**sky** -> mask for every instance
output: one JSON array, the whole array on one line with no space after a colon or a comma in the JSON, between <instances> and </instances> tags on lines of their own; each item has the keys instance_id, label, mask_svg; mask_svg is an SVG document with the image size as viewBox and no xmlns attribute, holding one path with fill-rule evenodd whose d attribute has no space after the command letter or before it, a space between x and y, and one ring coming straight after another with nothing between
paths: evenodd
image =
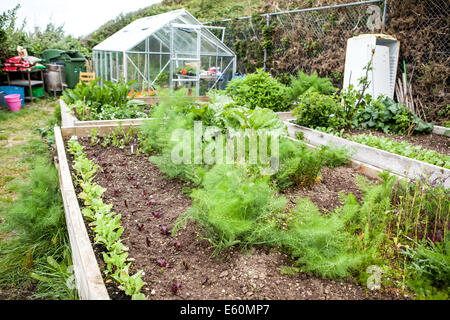
<instances>
[{"instance_id":1,"label":"sky","mask_svg":"<svg viewBox=\"0 0 450 320\"><path fill-rule=\"evenodd\" d=\"M26 30L31 31L37 26L43 29L50 21L57 26L64 24L64 29L67 33L77 37L86 35L94 31L109 20L114 18L121 13L125 13L138 10L156 3L162 0L65 0L0 0L0 12L14 8L17 4L21 4L18 14L19 26L26 17Z\"/></svg>"}]
</instances>

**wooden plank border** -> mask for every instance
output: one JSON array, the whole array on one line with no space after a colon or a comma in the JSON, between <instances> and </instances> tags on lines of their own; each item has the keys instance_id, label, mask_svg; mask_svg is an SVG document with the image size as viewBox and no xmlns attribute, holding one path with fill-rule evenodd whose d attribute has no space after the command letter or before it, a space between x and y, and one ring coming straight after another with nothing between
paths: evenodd
<instances>
[{"instance_id":1,"label":"wooden plank border","mask_svg":"<svg viewBox=\"0 0 450 320\"><path fill-rule=\"evenodd\" d=\"M409 178L418 178L425 175L431 180L441 176L446 180L444 184L446 188L450 188L450 170L420 161L361 144L332 135L308 128L296 125L288 121L283 121L288 127L289 136L295 137L295 132L299 131L303 132L305 139L313 145L319 146L331 143L338 146L344 146L352 149L356 149L356 152L351 159L385 170L389 170L398 175Z\"/></svg>"},{"instance_id":2,"label":"wooden plank border","mask_svg":"<svg viewBox=\"0 0 450 320\"><path fill-rule=\"evenodd\" d=\"M148 105L152 105L157 103L160 101L161 97L157 96L154 96L150 97L136 97L133 99L146 102ZM192 100L197 100L203 102L207 102L211 101L209 96L193 96L188 98L192 98Z\"/></svg>"},{"instance_id":3,"label":"wooden plank border","mask_svg":"<svg viewBox=\"0 0 450 320\"><path fill-rule=\"evenodd\" d=\"M60 186L64 207L66 223L69 236L76 285L79 296L81 300L110 300L89 238L76 195L65 151L63 137L59 127L54 127L55 140L57 151L58 167Z\"/></svg>"}]
</instances>

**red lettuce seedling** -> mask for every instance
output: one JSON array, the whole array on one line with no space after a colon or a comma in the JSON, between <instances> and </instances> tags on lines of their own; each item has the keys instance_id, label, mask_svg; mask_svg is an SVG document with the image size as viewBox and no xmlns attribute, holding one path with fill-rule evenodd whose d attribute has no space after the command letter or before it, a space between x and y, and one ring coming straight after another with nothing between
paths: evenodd
<instances>
[{"instance_id":1,"label":"red lettuce seedling","mask_svg":"<svg viewBox=\"0 0 450 320\"><path fill-rule=\"evenodd\" d=\"M113 190L114 196L118 196L120 194L120 190L119 189L115 189Z\"/></svg>"},{"instance_id":2,"label":"red lettuce seedling","mask_svg":"<svg viewBox=\"0 0 450 320\"><path fill-rule=\"evenodd\" d=\"M152 212L153 217L158 218L160 218L163 214L163 213L159 211L157 212Z\"/></svg>"},{"instance_id":3,"label":"red lettuce seedling","mask_svg":"<svg viewBox=\"0 0 450 320\"><path fill-rule=\"evenodd\" d=\"M151 199L147 202L147 206L155 205L156 203L157 202L153 199Z\"/></svg>"},{"instance_id":4,"label":"red lettuce seedling","mask_svg":"<svg viewBox=\"0 0 450 320\"><path fill-rule=\"evenodd\" d=\"M127 180L131 181L136 180L134 176L131 176L127 178L129 179Z\"/></svg>"},{"instance_id":5,"label":"red lettuce seedling","mask_svg":"<svg viewBox=\"0 0 450 320\"><path fill-rule=\"evenodd\" d=\"M177 241L178 242L176 242L173 244L176 249L179 250L181 249L181 243Z\"/></svg>"},{"instance_id":6,"label":"red lettuce seedling","mask_svg":"<svg viewBox=\"0 0 450 320\"><path fill-rule=\"evenodd\" d=\"M171 286L171 290L174 295L176 295L178 291L178 290L181 286L181 282L176 281L175 280Z\"/></svg>"},{"instance_id":7,"label":"red lettuce seedling","mask_svg":"<svg viewBox=\"0 0 450 320\"><path fill-rule=\"evenodd\" d=\"M144 224L143 223L139 224L138 222L137 227L139 231L143 231L145 228Z\"/></svg>"},{"instance_id":8,"label":"red lettuce seedling","mask_svg":"<svg viewBox=\"0 0 450 320\"><path fill-rule=\"evenodd\" d=\"M136 182L135 185L136 188L139 188L140 187L140 183L138 182Z\"/></svg>"},{"instance_id":9,"label":"red lettuce seedling","mask_svg":"<svg viewBox=\"0 0 450 320\"><path fill-rule=\"evenodd\" d=\"M144 197L146 197L148 194L146 190L142 190L141 195Z\"/></svg>"},{"instance_id":10,"label":"red lettuce seedling","mask_svg":"<svg viewBox=\"0 0 450 320\"><path fill-rule=\"evenodd\" d=\"M106 179L109 180L107 181L112 180L112 175L110 172L106 177Z\"/></svg>"},{"instance_id":11,"label":"red lettuce seedling","mask_svg":"<svg viewBox=\"0 0 450 320\"><path fill-rule=\"evenodd\" d=\"M160 229L161 233L164 235L170 235L170 230L165 226L161 226Z\"/></svg>"},{"instance_id":12,"label":"red lettuce seedling","mask_svg":"<svg viewBox=\"0 0 450 320\"><path fill-rule=\"evenodd\" d=\"M165 268L169 268L170 266L170 264L165 262L165 260L161 259L157 259L157 262L160 267Z\"/></svg>"}]
</instances>

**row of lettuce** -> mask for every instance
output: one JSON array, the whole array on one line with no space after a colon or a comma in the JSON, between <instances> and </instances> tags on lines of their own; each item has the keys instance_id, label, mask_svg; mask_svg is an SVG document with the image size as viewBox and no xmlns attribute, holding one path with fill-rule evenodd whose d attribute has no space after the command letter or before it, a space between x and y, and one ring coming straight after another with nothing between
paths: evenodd
<instances>
[{"instance_id":1,"label":"row of lettuce","mask_svg":"<svg viewBox=\"0 0 450 320\"><path fill-rule=\"evenodd\" d=\"M99 166L87 158L82 147L77 140L71 139L68 143L68 148L73 157L73 169L76 174L76 179L75 183L80 186L82 191L78 196L83 202L84 206L82 210L82 214L88 222L95 234L94 240L96 244L104 245L105 251L101 254L106 265L105 274L116 281L121 289L134 300L140 300L145 299L145 295L140 292L145 283L142 279L142 269L130 276L130 265L127 252L128 248L121 242L121 236L124 230L120 223L121 215L112 211L112 205L103 203L101 196L107 190L92 181Z\"/></svg>"},{"instance_id":2,"label":"row of lettuce","mask_svg":"<svg viewBox=\"0 0 450 320\"><path fill-rule=\"evenodd\" d=\"M331 279L344 279L350 275L358 283L365 285L375 265L383 273L382 284L389 287L412 288L418 297L448 299L450 243L448 239L449 191L444 188L441 178L434 180L398 181L387 173L381 175L381 183L375 184L362 177L357 178L359 187L365 194L359 203L353 194L342 195L340 207L325 214L308 198L298 199L295 209L287 209L287 200L282 194L291 186L307 188L320 181L321 170L325 167L337 167L347 162L349 151L325 146L311 151L301 142L292 140L282 133L279 140L279 169L275 174L267 175L267 163L249 164L242 163L228 164L194 164L194 159L190 162L175 164L171 159L174 146L188 142L185 136L194 137L194 121L202 121L204 127L213 126L223 133L230 129L280 129L283 133L286 129L272 110L258 108L252 109L238 105L228 97L220 94L212 94L210 103L195 105L181 93L166 98L150 112L153 119L144 124L139 133L140 149L151 153L150 161L154 163L169 177L181 178L192 183L195 187L190 194L193 200L192 207L179 217L171 232L176 233L190 220L197 221L204 235L219 253L233 246L245 246L262 245L281 248L293 258L294 271L308 272ZM203 151L221 152L212 139L204 139L201 146ZM178 139L173 139L172 132L182 129L187 133ZM102 143L102 147L109 147L108 143Z\"/></svg>"}]
</instances>

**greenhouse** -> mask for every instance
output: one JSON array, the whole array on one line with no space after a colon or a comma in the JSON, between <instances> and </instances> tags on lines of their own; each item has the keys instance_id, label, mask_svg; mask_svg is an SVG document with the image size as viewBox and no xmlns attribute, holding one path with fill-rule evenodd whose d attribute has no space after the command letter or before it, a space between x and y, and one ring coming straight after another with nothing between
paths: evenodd
<instances>
[{"instance_id":1,"label":"greenhouse","mask_svg":"<svg viewBox=\"0 0 450 320\"><path fill-rule=\"evenodd\" d=\"M190 88L200 95L204 95L208 91L212 89L223 89L236 71L236 56L211 30L221 33L222 40L226 28L205 26L184 9L181 9L157 15L143 18L136 20L114 34L93 48L93 58L96 75L104 81L111 81L116 82L122 79L129 81L135 81L133 85L136 90L146 89L167 88L176 89L182 87Z\"/></svg>"}]
</instances>

